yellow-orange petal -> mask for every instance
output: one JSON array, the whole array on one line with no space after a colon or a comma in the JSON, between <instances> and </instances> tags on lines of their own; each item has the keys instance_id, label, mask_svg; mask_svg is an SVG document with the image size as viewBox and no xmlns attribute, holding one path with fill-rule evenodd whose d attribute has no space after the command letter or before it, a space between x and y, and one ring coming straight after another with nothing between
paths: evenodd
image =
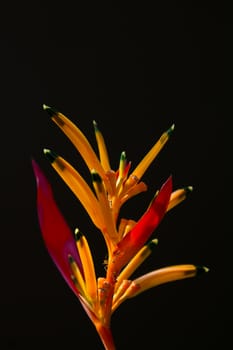
<instances>
[{"instance_id":1,"label":"yellow-orange petal","mask_svg":"<svg viewBox=\"0 0 233 350\"><path fill-rule=\"evenodd\" d=\"M168 140L173 131L175 127L174 123L168 130L163 133L159 139L151 149L142 160L134 170L132 171L131 176L136 177L139 181L141 178L152 162L156 157L164 146ZM127 181L131 181L130 176L129 178L126 182L127 184Z\"/></svg>"},{"instance_id":2,"label":"yellow-orange petal","mask_svg":"<svg viewBox=\"0 0 233 350\"><path fill-rule=\"evenodd\" d=\"M179 204L186 199L189 193L192 192L193 188L192 186L188 186L181 189L177 189L176 191L172 192L169 203L167 209L168 212L170 210Z\"/></svg>"},{"instance_id":3,"label":"yellow-orange petal","mask_svg":"<svg viewBox=\"0 0 233 350\"><path fill-rule=\"evenodd\" d=\"M117 280L116 289L118 286L123 280L127 280L136 270L146 259L146 258L150 256L155 247L158 243L158 239L153 239L141 248L139 251L130 261L121 272L118 277Z\"/></svg>"},{"instance_id":4,"label":"yellow-orange petal","mask_svg":"<svg viewBox=\"0 0 233 350\"><path fill-rule=\"evenodd\" d=\"M87 298L86 293L86 288L84 280L81 272L77 264L72 256L72 255L68 254L68 259L72 273L71 277L78 290L78 291L84 298L84 299L88 301L89 298Z\"/></svg>"},{"instance_id":5,"label":"yellow-orange petal","mask_svg":"<svg viewBox=\"0 0 233 350\"><path fill-rule=\"evenodd\" d=\"M77 228L75 231L75 236L77 248L79 253L83 268L84 280L85 278L86 293L89 298L90 301L94 308L95 308L97 301L97 284L96 279L95 268L90 248L86 238Z\"/></svg>"},{"instance_id":6,"label":"yellow-orange petal","mask_svg":"<svg viewBox=\"0 0 233 350\"><path fill-rule=\"evenodd\" d=\"M147 185L143 182L142 181L138 183L129 188L127 191L124 191L124 188L120 195L120 199L121 205L131 198L135 196L140 193L147 191Z\"/></svg>"},{"instance_id":7,"label":"yellow-orange petal","mask_svg":"<svg viewBox=\"0 0 233 350\"><path fill-rule=\"evenodd\" d=\"M110 161L109 163L109 158L108 154L107 149L104 138L97 125L96 121L93 121L94 128L95 132L96 139L99 152L100 162L105 172L111 170Z\"/></svg>"},{"instance_id":8,"label":"yellow-orange petal","mask_svg":"<svg viewBox=\"0 0 233 350\"><path fill-rule=\"evenodd\" d=\"M102 177L104 177L104 170L93 149L89 142L85 136L79 128L69 119L65 115L53 108L43 104L44 111L45 109L51 118L58 126L70 140L76 148L86 163L89 169L95 168Z\"/></svg>"},{"instance_id":9,"label":"yellow-orange petal","mask_svg":"<svg viewBox=\"0 0 233 350\"><path fill-rule=\"evenodd\" d=\"M122 299L132 298L141 293L147 290L156 286L170 282L179 280L196 276L196 275L204 272L208 272L209 268L202 266L198 266L191 264L185 264L181 265L176 265L163 268L153 271L142 276L132 281L132 283L125 293L122 297Z\"/></svg>"},{"instance_id":10,"label":"yellow-orange petal","mask_svg":"<svg viewBox=\"0 0 233 350\"><path fill-rule=\"evenodd\" d=\"M54 152L50 150L44 148L44 153L51 164L67 185L79 200L89 215L95 225L99 228L102 226L100 208L97 200L94 194L90 188L82 177L66 160L59 156Z\"/></svg>"},{"instance_id":11,"label":"yellow-orange petal","mask_svg":"<svg viewBox=\"0 0 233 350\"><path fill-rule=\"evenodd\" d=\"M115 287L115 292L113 297L112 310L112 314L115 311L118 306L118 303L122 295L124 295L126 291L129 287L132 282L131 280L121 280L118 285L116 289Z\"/></svg>"},{"instance_id":12,"label":"yellow-orange petal","mask_svg":"<svg viewBox=\"0 0 233 350\"><path fill-rule=\"evenodd\" d=\"M91 172L93 185L98 199L102 217L102 224L101 228L100 228L104 235L104 236L108 236L112 242L117 242L118 238L118 235L116 230L115 221L113 216L113 212L111 206L111 204L108 198L108 194L107 194L102 180L99 174L93 169Z\"/></svg>"}]
</instances>

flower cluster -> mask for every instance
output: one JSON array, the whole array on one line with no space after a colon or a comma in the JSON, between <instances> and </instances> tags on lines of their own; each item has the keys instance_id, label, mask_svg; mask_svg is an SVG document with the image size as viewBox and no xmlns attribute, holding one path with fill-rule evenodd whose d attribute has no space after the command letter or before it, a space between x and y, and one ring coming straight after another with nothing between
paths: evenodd
<instances>
[{"instance_id":1,"label":"flower cluster","mask_svg":"<svg viewBox=\"0 0 233 350\"><path fill-rule=\"evenodd\" d=\"M172 177L170 176L155 194L146 211L137 222L132 219L120 218L120 210L123 204L135 195L147 190L147 186L141 179L147 169L168 140L174 129L174 124L164 133L137 166L131 171L131 163L127 161L125 152L121 152L118 170L114 171L111 167L105 141L95 121L93 123L99 153L98 157L86 137L76 125L64 115L53 108L44 105L44 110L46 110L51 118L70 140L83 158L91 174L93 187L90 187L77 170L63 158L50 150L44 148L44 153L52 166L82 204L96 228L102 233L106 246L107 251L106 272L105 276L97 277L90 247L84 234L77 229L73 232L69 227L55 202L50 184L34 159L32 163L37 183L37 203L39 223L45 244L51 257L69 286L76 295L96 328L105 349L114 350L115 346L111 331L111 317L115 310L126 300L135 296L152 287L169 282L194 276L198 273L208 271L206 267L189 264L169 266L158 269L131 280L133 273L152 252L157 243L157 239L150 240L153 233L167 212L185 199L192 189L190 186L173 191L172 184Z\"/></svg>"}]
</instances>

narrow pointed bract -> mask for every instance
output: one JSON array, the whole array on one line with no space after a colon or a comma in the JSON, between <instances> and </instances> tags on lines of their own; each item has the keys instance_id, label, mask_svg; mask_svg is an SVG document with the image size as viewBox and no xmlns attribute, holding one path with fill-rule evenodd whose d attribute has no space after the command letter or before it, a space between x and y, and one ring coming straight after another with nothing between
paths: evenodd
<instances>
[{"instance_id":1,"label":"narrow pointed bract","mask_svg":"<svg viewBox=\"0 0 233 350\"><path fill-rule=\"evenodd\" d=\"M131 172L131 162L127 160L125 151L121 152L119 164L116 170L111 168L108 152L104 138L97 125L96 121L93 121L95 135L98 148L98 156L85 136L79 128L57 109L43 105L50 117L71 141L84 160L90 172L92 184L88 184L74 167L55 152L44 148L44 153L49 162L80 202L86 211L95 227L102 235L106 244L107 256L104 261L105 269L102 276L96 276L96 269L93 257L98 251L95 247L89 247L89 239L81 233L79 229L71 231L69 227L55 202L51 186L37 163L33 159L32 164L36 180L37 190L37 208L40 227L45 244L51 257L67 283L77 297L96 329L105 350L117 350L111 331L111 318L114 312L124 301L158 285L191 277L208 271L207 267L190 264L178 265L160 268L138 277L133 277L138 268L151 254L158 242L153 235L158 226L169 211L185 200L187 196L192 190L192 185L174 190L171 175L156 193L146 210L137 221L132 218L121 217L121 207L131 198L147 190L147 185L140 180L152 162L157 156L169 139L174 130L174 124L164 133L136 167Z\"/></svg>"},{"instance_id":2,"label":"narrow pointed bract","mask_svg":"<svg viewBox=\"0 0 233 350\"><path fill-rule=\"evenodd\" d=\"M113 270L118 272L138 251L146 242L154 231L162 219L166 211L169 201L172 190L172 179L171 175L161 188L161 189L150 205L148 209L138 222L132 229L118 244L116 249L113 254L113 258L110 264L109 269L109 274Z\"/></svg>"},{"instance_id":3,"label":"narrow pointed bract","mask_svg":"<svg viewBox=\"0 0 233 350\"><path fill-rule=\"evenodd\" d=\"M37 183L37 203L39 223L45 244L51 257L72 290L77 294L77 291L71 278L70 277L70 268L68 260L68 256L71 255L82 272L83 270L79 254L77 250L75 240L70 229L55 202L51 187L42 171L36 162L33 159L32 164Z\"/></svg>"}]
</instances>

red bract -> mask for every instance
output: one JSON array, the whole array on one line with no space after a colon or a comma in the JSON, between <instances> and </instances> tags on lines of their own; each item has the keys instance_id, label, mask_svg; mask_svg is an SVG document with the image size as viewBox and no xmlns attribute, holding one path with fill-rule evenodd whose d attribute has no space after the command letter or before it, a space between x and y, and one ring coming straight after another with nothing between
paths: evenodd
<instances>
[{"instance_id":1,"label":"red bract","mask_svg":"<svg viewBox=\"0 0 233 350\"><path fill-rule=\"evenodd\" d=\"M130 232L119 242L112 261L114 266L114 270L120 269L133 257L146 242L150 237L153 232L159 224L164 216L169 202L172 191L172 176L170 176L161 188L158 194L154 199L145 213L140 219Z\"/></svg>"},{"instance_id":2,"label":"red bract","mask_svg":"<svg viewBox=\"0 0 233 350\"><path fill-rule=\"evenodd\" d=\"M72 255L77 264L82 271L80 258L76 247L76 243L72 233L63 216L58 208L54 199L51 187L42 171L36 162L32 159L32 163L37 185L37 208L40 227L45 244L51 257L67 283L76 295L78 295L78 293L71 278L71 272L68 260L68 255Z\"/></svg>"}]
</instances>

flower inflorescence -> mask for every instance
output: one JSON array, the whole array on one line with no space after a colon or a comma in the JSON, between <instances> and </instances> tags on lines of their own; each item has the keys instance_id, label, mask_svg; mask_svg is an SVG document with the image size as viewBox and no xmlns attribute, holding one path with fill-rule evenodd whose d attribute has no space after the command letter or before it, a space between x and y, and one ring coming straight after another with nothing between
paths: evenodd
<instances>
[{"instance_id":1,"label":"flower inflorescence","mask_svg":"<svg viewBox=\"0 0 233 350\"><path fill-rule=\"evenodd\" d=\"M169 139L174 129L174 125L164 132L152 148L135 168L131 171L131 163L127 161L125 151L120 154L119 168L115 171L111 168L107 149L104 138L95 121L93 123L99 153L98 157L89 142L80 129L67 117L53 108L43 105L51 118L70 140L83 158L91 174L93 187L90 187L77 170L61 156L48 149L44 149L44 153L52 166L81 203L95 226L102 234L107 248L106 275L97 277L90 247L84 234L77 228L72 232L55 202L50 184L37 163L33 159L32 163L37 183L37 205L39 222L44 241L50 255L66 281L81 303L96 329L106 350L115 350L115 345L111 331L111 318L116 309L126 300L135 296L150 288L169 282L195 276L199 273L208 271L207 267L190 264L176 265L158 269L131 280L131 277L134 272L153 251L158 242L158 239L150 239L153 233L167 212L183 201L192 190L192 186L177 189L173 191L172 176L168 178L154 196L146 211L138 221L120 217L120 210L123 204L136 195L147 190L147 186L141 179L148 168Z\"/></svg>"}]
</instances>

